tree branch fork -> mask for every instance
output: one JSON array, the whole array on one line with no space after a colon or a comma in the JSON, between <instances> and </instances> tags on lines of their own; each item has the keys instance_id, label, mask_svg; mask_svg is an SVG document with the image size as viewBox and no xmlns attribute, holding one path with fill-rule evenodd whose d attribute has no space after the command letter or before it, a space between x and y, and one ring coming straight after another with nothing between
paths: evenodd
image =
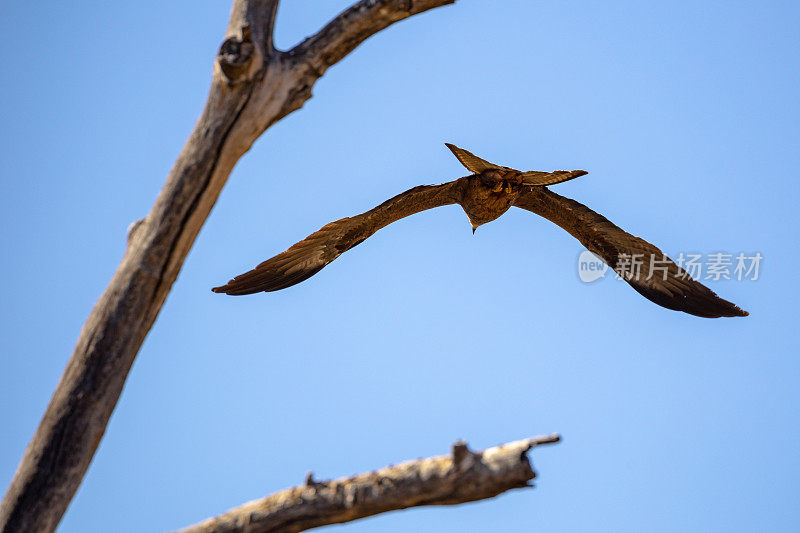
<instances>
[{"instance_id":1,"label":"tree branch fork","mask_svg":"<svg viewBox=\"0 0 800 533\"><path fill-rule=\"evenodd\" d=\"M125 254L110 283L91 312L77 340L76 346L37 430L0 505L0 532L53 532L77 490L101 440L135 358L166 299L188 253L237 161L270 126L304 104L310 97L313 85L327 70L372 35L403 19L452 2L456 0L360 0L332 20L321 30L288 51L277 51L272 38L279 0L234 0L227 32L217 54L207 104L169 174L149 214L129 227ZM309 478L303 486L276 493L189 528L184 531L296 531L418 505L450 505L494 496L510 489L525 487L535 475L526 455L530 447L559 440L554 435L519 441L480 452L470 451L464 443L455 443L451 455L412 461L365 474L322 483Z\"/></svg>"}]
</instances>

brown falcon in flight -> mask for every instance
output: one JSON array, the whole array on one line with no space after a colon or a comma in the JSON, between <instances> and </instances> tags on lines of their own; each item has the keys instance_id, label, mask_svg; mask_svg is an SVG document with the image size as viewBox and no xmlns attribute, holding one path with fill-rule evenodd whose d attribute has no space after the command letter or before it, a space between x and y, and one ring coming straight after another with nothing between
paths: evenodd
<instances>
[{"instance_id":1,"label":"brown falcon in flight","mask_svg":"<svg viewBox=\"0 0 800 533\"><path fill-rule=\"evenodd\" d=\"M443 184L418 186L396 196L365 213L331 222L284 252L262 263L252 270L236 277L223 286L212 289L216 293L239 295L284 289L308 279L344 252L359 244L385 226L410 215L444 205L459 204L466 213L474 231L479 226L496 219L513 206L528 210L553 222L575 237L590 251L601 258L638 292L648 299L666 308L708 318L743 316L749 315L734 304L719 297L711 290L695 280L653 245L624 231L602 216L580 203L552 192L546 187L585 175L586 171L524 172L490 163L461 148L447 143L448 148L472 174Z\"/></svg>"}]
</instances>

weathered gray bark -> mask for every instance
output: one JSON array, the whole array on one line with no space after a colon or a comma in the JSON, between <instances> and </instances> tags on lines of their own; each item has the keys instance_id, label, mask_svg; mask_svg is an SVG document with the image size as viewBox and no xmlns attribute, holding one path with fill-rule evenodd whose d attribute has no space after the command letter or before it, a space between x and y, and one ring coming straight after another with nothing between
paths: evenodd
<instances>
[{"instance_id":1,"label":"weathered gray bark","mask_svg":"<svg viewBox=\"0 0 800 533\"><path fill-rule=\"evenodd\" d=\"M187 254L236 162L268 127L302 105L311 95L311 87L325 71L373 34L406 17L449 3L455 0L361 0L332 20L325 28L288 52L274 50L272 35L278 0L234 0L226 37L218 55L206 106L149 214L129 229L127 250L111 282L94 307L78 338L77 344L37 430L0 505L0 532L41 532L54 530L81 482L105 430L137 352L163 304Z\"/></svg>"},{"instance_id":2,"label":"weathered gray bark","mask_svg":"<svg viewBox=\"0 0 800 533\"><path fill-rule=\"evenodd\" d=\"M528 450L537 445L552 443L560 440L556 434L517 441L480 452L471 452L463 442L454 443L451 455L410 461L371 472L325 482L314 481L309 473L304 485L278 492L264 498L250 502L220 515L184 529L181 533L293 533L325 525L346 522L389 511L424 505L453 505L493 497L508 490L531 486L530 482L536 475L527 457Z\"/></svg>"}]
</instances>

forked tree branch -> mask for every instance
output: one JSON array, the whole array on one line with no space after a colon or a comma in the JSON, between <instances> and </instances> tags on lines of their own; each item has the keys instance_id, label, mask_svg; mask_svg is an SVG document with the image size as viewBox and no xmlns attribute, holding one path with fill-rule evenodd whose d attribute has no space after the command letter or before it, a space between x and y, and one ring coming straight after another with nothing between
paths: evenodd
<instances>
[{"instance_id":1,"label":"forked tree branch","mask_svg":"<svg viewBox=\"0 0 800 533\"><path fill-rule=\"evenodd\" d=\"M148 216L129 227L127 250L113 278L91 312L79 336L77 344L37 430L0 505L0 532L53 532L79 486L105 430L133 362L180 271L182 264L236 162L268 127L299 107L311 96L311 88L327 67L334 64L369 36L401 19L454 1L450 0L361 0L326 26L321 32L287 53L274 50L272 32L279 0L234 0L226 37L219 50L206 106L167 178L166 182Z\"/></svg>"},{"instance_id":2,"label":"forked tree branch","mask_svg":"<svg viewBox=\"0 0 800 533\"><path fill-rule=\"evenodd\" d=\"M220 515L184 529L179 533L293 533L321 526L346 522L389 511L428 505L454 505L494 497L508 490L532 486L530 482L536 475L527 457L527 453L532 447L559 441L558 435L548 435L513 442L479 452L471 452L464 442L455 442L450 455L415 460L371 472L325 482L314 481L310 473L304 485L281 491L261 499L250 502Z\"/></svg>"}]
</instances>

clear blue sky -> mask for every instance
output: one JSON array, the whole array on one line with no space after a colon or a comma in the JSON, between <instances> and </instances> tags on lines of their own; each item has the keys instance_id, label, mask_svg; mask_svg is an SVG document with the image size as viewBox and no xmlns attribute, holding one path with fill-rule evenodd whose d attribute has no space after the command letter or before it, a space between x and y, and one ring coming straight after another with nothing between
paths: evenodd
<instances>
[{"instance_id":1,"label":"clear blue sky","mask_svg":"<svg viewBox=\"0 0 800 533\"><path fill-rule=\"evenodd\" d=\"M460 507L409 510L348 525L346 531L666 531L797 531L800 527L800 354L797 329L800 38L797 2L461 2L403 22L368 40L317 84L312 101L268 131L239 163L198 240L136 362L94 461L60 528L65 531L158 531L186 525L300 481L309 469L322 478L347 475L411 458L445 453L457 437L479 448L540 433L560 432L564 441L533 453L539 487ZM1 24L6 50L0 103L2 155L2 355L0 366L0 484L4 491L48 402L84 320L122 257L127 225L146 214L205 101L213 59L227 23L229 0L166 2L6 3ZM303 284L282 292L238 298L212 294L209 289L291 245L330 220L361 212L414 185L445 181L466 174L442 144L449 140L499 163L527 169L586 168L589 176L555 187L669 252L760 252L764 257L759 281L710 281L711 288L752 312L747 319L706 320L658 308L618 281L581 284L575 268L581 246L561 229L518 209L472 235L465 215L455 206L419 214L387 228ZM313 31L351 1L285 1L277 18L277 45L286 48Z\"/></svg>"}]
</instances>

